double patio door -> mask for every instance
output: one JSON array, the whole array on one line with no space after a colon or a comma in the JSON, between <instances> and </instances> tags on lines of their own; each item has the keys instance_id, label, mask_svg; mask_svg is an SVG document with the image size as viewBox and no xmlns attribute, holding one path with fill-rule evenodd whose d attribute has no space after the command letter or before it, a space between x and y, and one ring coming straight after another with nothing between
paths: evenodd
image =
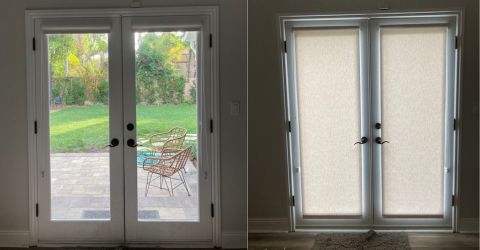
<instances>
[{"instance_id":1,"label":"double patio door","mask_svg":"<svg viewBox=\"0 0 480 250\"><path fill-rule=\"evenodd\" d=\"M456 16L447 15L428 16L406 16L330 18L295 18L283 20L285 43L286 100L288 108L290 161L295 224L296 229L341 227L356 228L374 227L379 228L452 228L452 190L454 125L455 59Z\"/></svg>"},{"instance_id":2,"label":"double patio door","mask_svg":"<svg viewBox=\"0 0 480 250\"><path fill-rule=\"evenodd\" d=\"M57 11L54 15L34 18L35 109L36 119L35 123L37 170L37 230L39 243L180 243L209 246L213 245L212 157L212 132L209 127L212 119L212 61L213 55L211 46L212 16L208 14L161 14L157 16L93 15L86 17L70 17Z\"/></svg>"}]
</instances>

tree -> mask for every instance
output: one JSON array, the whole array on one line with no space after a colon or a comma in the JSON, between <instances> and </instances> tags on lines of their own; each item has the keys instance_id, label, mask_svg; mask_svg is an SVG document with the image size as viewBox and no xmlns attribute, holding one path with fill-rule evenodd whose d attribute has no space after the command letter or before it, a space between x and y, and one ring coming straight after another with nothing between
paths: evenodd
<instances>
[{"instance_id":1,"label":"tree","mask_svg":"<svg viewBox=\"0 0 480 250\"><path fill-rule=\"evenodd\" d=\"M49 62L51 66L52 86L54 90L59 88L56 83L60 84L61 80L74 77L82 80L80 83L84 85L85 92L87 99L91 102L99 102L104 103L105 100L104 95L105 86L99 86L104 81L108 84L108 46L106 34L52 34L48 36ZM99 91L98 88L104 88Z\"/></svg>"},{"instance_id":2,"label":"tree","mask_svg":"<svg viewBox=\"0 0 480 250\"><path fill-rule=\"evenodd\" d=\"M144 102L152 104L179 103L183 101L183 92L186 80L185 76L181 75L176 66L175 62L181 59L182 53L188 48L186 43L182 41L179 37L172 33L164 33L158 34L152 33L148 33L140 39L136 55L136 73L137 95L137 102Z\"/></svg>"}]
</instances>

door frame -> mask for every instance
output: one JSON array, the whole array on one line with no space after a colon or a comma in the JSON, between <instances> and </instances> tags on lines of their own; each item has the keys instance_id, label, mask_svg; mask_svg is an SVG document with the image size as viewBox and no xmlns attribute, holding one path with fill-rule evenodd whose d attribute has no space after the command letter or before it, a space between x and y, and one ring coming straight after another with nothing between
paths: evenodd
<instances>
[{"instance_id":1,"label":"door frame","mask_svg":"<svg viewBox=\"0 0 480 250\"><path fill-rule=\"evenodd\" d=\"M428 17L432 18L446 16L456 18L456 22L457 42L458 46L455 61L453 67L455 71L454 82L454 91L453 114L457 122L457 127L454 132L452 144L452 160L453 164L452 169L452 194L457 198L459 193L459 173L461 166L459 158L461 147L461 139L462 135L461 128L462 115L460 102L461 98L462 79L461 74L461 65L463 54L463 26L464 20L463 9L455 9L437 10L410 10L401 12L397 11L388 11L382 12L370 11L348 12L284 13L277 16L279 30L277 44L278 58L281 63L283 99L282 106L284 113L284 125L285 137L284 146L287 153L285 157L288 188L286 199L287 208L290 231L311 231L334 230L338 229L343 230L351 230L377 228L374 226L362 227L329 226L321 227L317 226L304 228L297 226L295 203L294 199L295 193L294 170L294 160L298 152L292 148L295 139L291 134L289 129L294 128L294 123L290 123L292 116L289 92L290 85L294 84L291 78L294 73L292 66L288 60L288 53L294 51L292 42L289 42L289 34L292 23L310 23L314 26L319 26L313 24L320 21L343 20L365 18L369 19L413 17ZM447 231L458 231L458 217L459 205L452 206L451 227ZM418 228L406 227L395 228L395 229L418 230L442 230L446 229L432 226L423 226ZM370 89L373 83L369 78ZM377 229L392 228L383 226ZM370 193L373 202L374 193ZM369 64L371 59L369 54L368 56ZM373 207L373 203L369 204ZM372 187L371 192L374 191Z\"/></svg>"},{"instance_id":2,"label":"door frame","mask_svg":"<svg viewBox=\"0 0 480 250\"><path fill-rule=\"evenodd\" d=\"M36 206L38 199L38 179L37 149L36 144L38 140L35 131L35 124L37 117L36 105L38 101L36 95L36 86L38 85L35 72L36 60L38 50L34 51L35 21L47 18L93 18L143 16L155 17L160 16L204 15L210 18L210 30L212 35L211 58L211 94L211 116L213 128L220 128L219 52L219 6L179 6L177 7L125 8L91 9L66 9L44 10L25 10L25 36L27 95L27 123L28 156L29 192L29 245L34 246L69 246L70 243L41 243L38 239L38 219L36 215ZM161 246L203 247L208 246L221 246L221 228L220 157L220 129L214 129L211 134L211 150L210 154L212 167L211 173L212 179L212 198L213 208L216 216L212 219L213 227L213 238L211 243L197 245L196 243L168 242L165 246L160 243L155 244ZM74 242L70 244L80 245L93 246L89 243ZM112 244L99 242L92 245L110 245Z\"/></svg>"}]
</instances>

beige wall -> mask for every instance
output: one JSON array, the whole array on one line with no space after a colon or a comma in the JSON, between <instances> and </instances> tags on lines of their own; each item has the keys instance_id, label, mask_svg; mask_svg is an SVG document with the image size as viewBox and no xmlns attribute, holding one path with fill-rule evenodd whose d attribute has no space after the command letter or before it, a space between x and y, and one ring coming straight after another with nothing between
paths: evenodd
<instances>
[{"instance_id":1,"label":"beige wall","mask_svg":"<svg viewBox=\"0 0 480 250\"><path fill-rule=\"evenodd\" d=\"M478 0L447 0L443 1L429 0L386 0L382 1L368 0L321 0L317 1L305 0L251 0L248 7L249 11L249 36L248 40L249 54L248 98L249 103L248 130L248 143L249 217L250 221L261 220L277 222L288 217L287 176L284 117L282 98L282 81L279 40L279 25L277 21L278 14L297 13L311 13L341 11L355 12L362 11L377 11L378 2L386 3L392 11L461 8L465 8L465 24L463 68L462 79L463 77L462 104L463 115L460 125L463 133L462 140L460 188L461 192L459 203L460 207L461 229L468 230L471 224L478 220L478 185L478 137L478 71ZM283 222L278 229L288 229Z\"/></svg>"},{"instance_id":2,"label":"beige wall","mask_svg":"<svg viewBox=\"0 0 480 250\"><path fill-rule=\"evenodd\" d=\"M0 44L0 112L2 119L0 125L1 137L5 143L0 143L0 231L23 231L29 229L28 206L27 126L27 98L25 56L25 9L84 8L98 7L109 8L119 7L124 8L130 6L130 0L81 0L46 0L42 1L30 0L1 0L0 5L0 31L1 35ZM142 0L143 6L198 5L213 5L220 6L220 55L221 121L221 165L222 231L227 232L239 233L246 232L247 224L247 209L246 180L247 176L246 161L246 60L246 16L247 8L246 0L230 0L226 1L212 0L168 0L164 1ZM229 105L230 101L239 101L241 105L241 112L239 116L229 116Z\"/></svg>"}]
</instances>

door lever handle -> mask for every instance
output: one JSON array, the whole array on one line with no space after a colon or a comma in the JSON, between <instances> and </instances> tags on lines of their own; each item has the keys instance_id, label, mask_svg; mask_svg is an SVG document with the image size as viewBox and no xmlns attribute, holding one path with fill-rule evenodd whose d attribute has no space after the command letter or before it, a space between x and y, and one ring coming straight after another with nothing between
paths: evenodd
<instances>
[{"instance_id":1,"label":"door lever handle","mask_svg":"<svg viewBox=\"0 0 480 250\"><path fill-rule=\"evenodd\" d=\"M135 141L134 139L128 139L127 141L127 145L130 147L137 147L138 145Z\"/></svg>"},{"instance_id":2,"label":"door lever handle","mask_svg":"<svg viewBox=\"0 0 480 250\"><path fill-rule=\"evenodd\" d=\"M383 141L382 143L381 137L376 137L375 141L378 145L379 144L389 143L389 141Z\"/></svg>"},{"instance_id":3,"label":"door lever handle","mask_svg":"<svg viewBox=\"0 0 480 250\"><path fill-rule=\"evenodd\" d=\"M368 142L368 138L364 136L364 137L361 138L361 141L354 143L354 145L359 144L364 144Z\"/></svg>"},{"instance_id":4,"label":"door lever handle","mask_svg":"<svg viewBox=\"0 0 480 250\"><path fill-rule=\"evenodd\" d=\"M119 145L119 140L117 138L113 138L110 143L110 144L107 145L103 148L110 147L115 147Z\"/></svg>"}]
</instances>

